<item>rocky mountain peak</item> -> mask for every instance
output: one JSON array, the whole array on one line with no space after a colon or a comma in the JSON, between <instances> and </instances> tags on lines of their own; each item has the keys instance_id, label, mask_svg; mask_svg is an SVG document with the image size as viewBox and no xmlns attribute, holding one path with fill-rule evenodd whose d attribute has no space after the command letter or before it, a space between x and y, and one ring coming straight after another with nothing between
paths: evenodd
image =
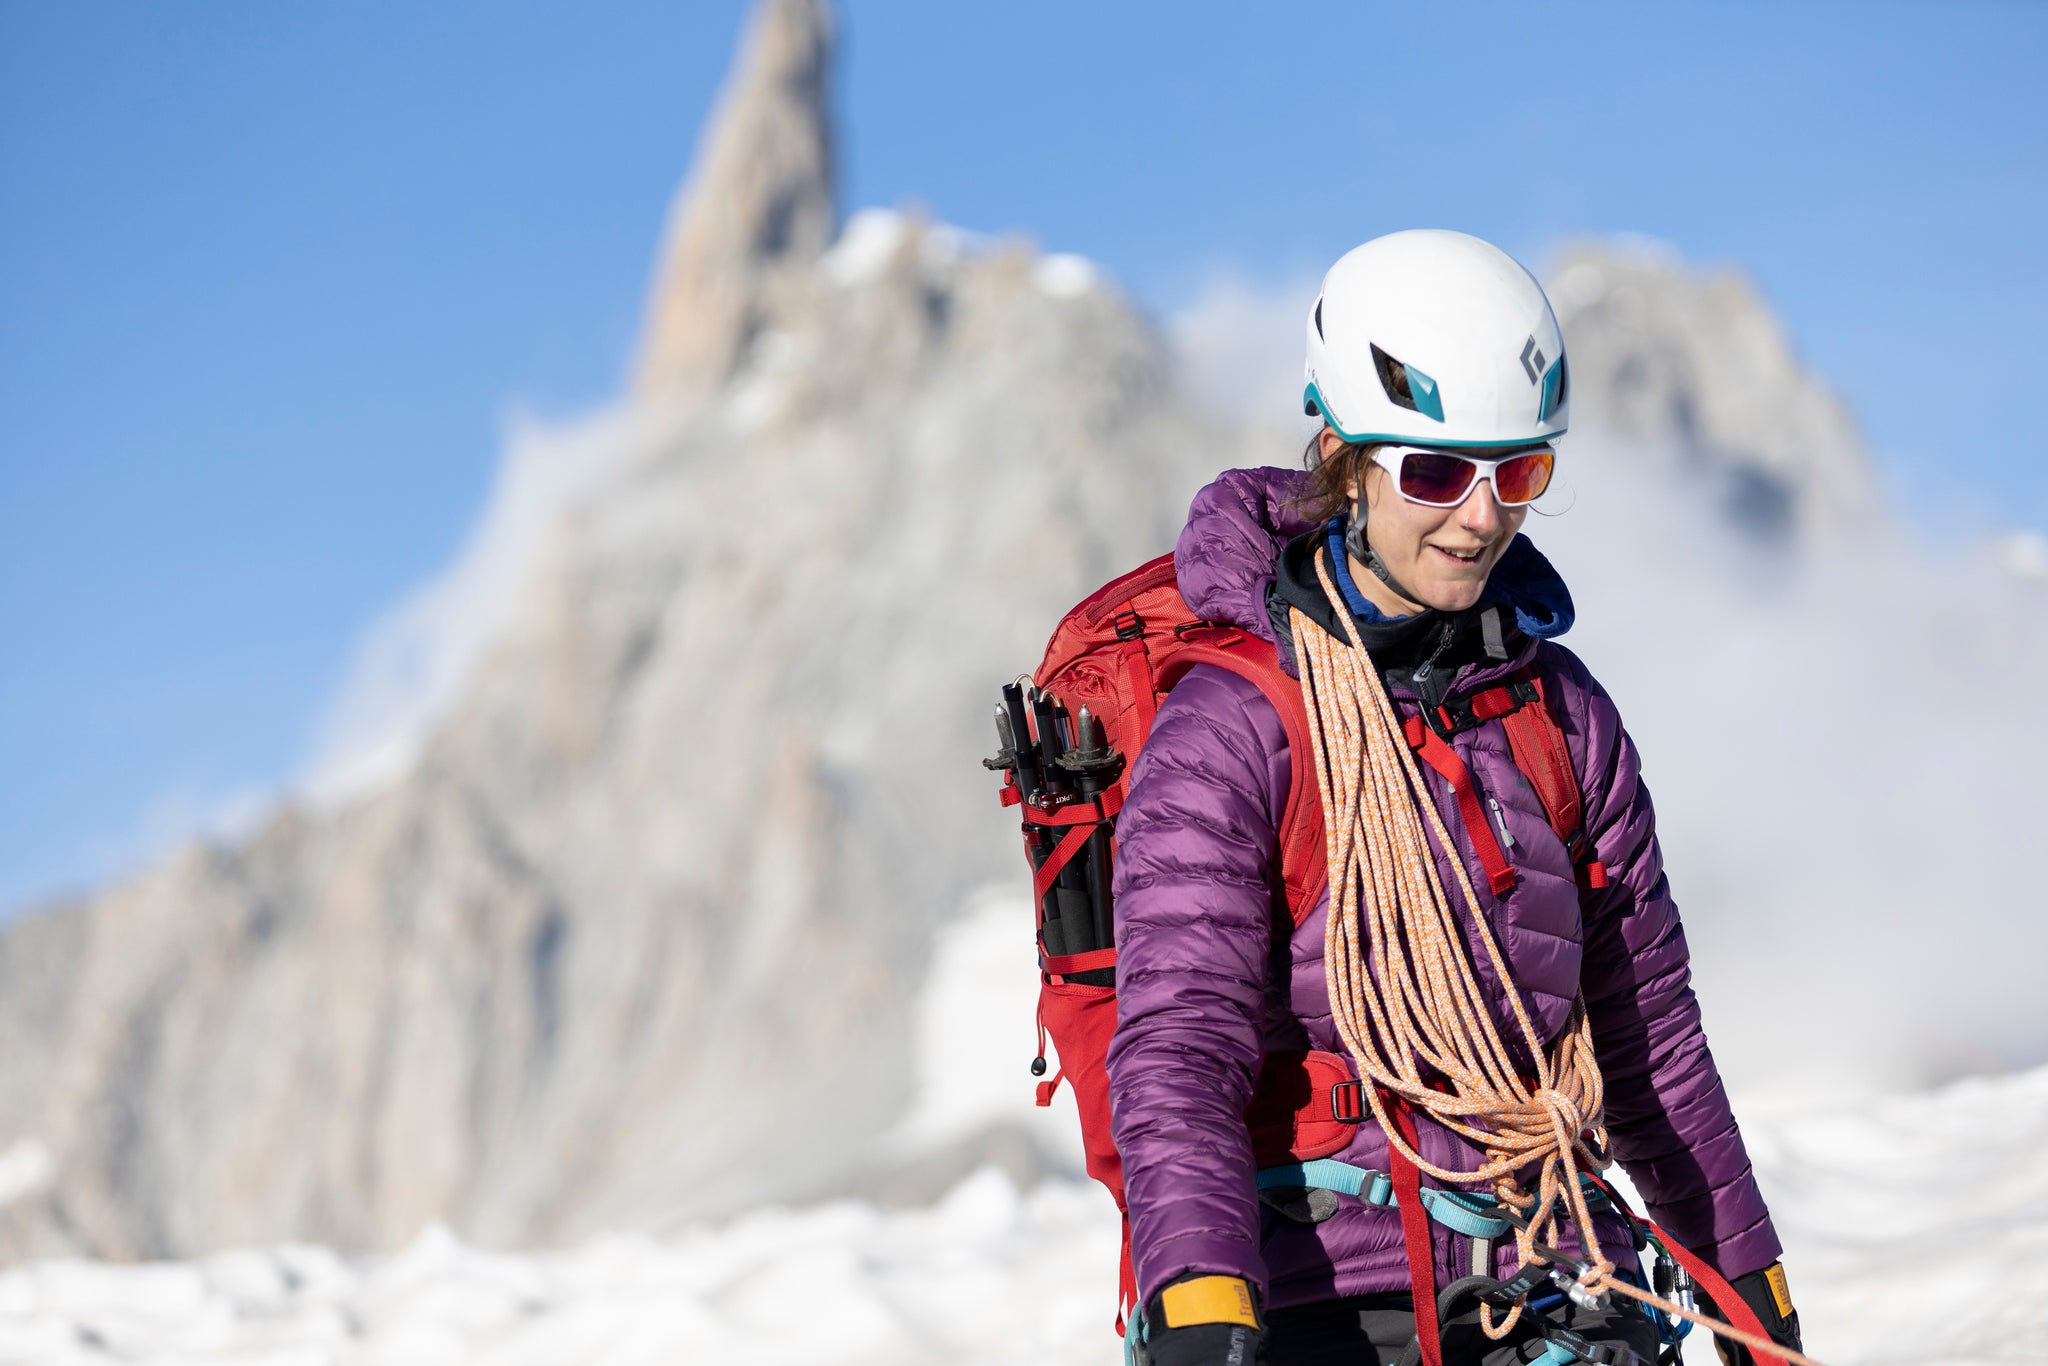
<instances>
[{"instance_id":1,"label":"rocky mountain peak","mask_svg":"<svg viewBox=\"0 0 2048 1366\"><path fill-rule=\"evenodd\" d=\"M1774 310L1747 276L1734 270L1700 270L1656 244L1625 239L1568 246L1547 273L1546 284L1569 347L1573 407L1584 425L1627 440L1674 465L1677 473L1714 485L1727 512L1750 531L1796 541L1870 523L1878 516L1875 483L1856 425L1845 404L1802 363Z\"/></svg>"},{"instance_id":2,"label":"rocky mountain peak","mask_svg":"<svg viewBox=\"0 0 2048 1366\"><path fill-rule=\"evenodd\" d=\"M390 1248L437 1219L478 1242L514 1246L845 1191L876 1173L940 1171L890 1138L909 1095L901 1069L934 925L977 883L1015 870L986 769L993 687L1037 658L1050 622L1110 575L1170 547L1189 496L1232 457L1221 435L1173 401L1159 338L1085 262L879 210L834 229L826 107L829 27L813 0L769 0L760 10L668 234L630 402L507 451L508 538L480 532L442 584L488 578L504 601L462 587L422 620L490 625L381 775L66 906L21 918L0 934L0 1258L82 1249L110 1257L159 1257L288 1238Z\"/></svg>"},{"instance_id":3,"label":"rocky mountain peak","mask_svg":"<svg viewBox=\"0 0 2048 1366\"><path fill-rule=\"evenodd\" d=\"M833 25L823 0L763 0L698 151L695 168L673 201L631 384L636 398L669 403L700 397L730 377L762 325L763 308L772 303L777 275L815 262L837 230L833 151L828 105Z\"/></svg>"}]
</instances>

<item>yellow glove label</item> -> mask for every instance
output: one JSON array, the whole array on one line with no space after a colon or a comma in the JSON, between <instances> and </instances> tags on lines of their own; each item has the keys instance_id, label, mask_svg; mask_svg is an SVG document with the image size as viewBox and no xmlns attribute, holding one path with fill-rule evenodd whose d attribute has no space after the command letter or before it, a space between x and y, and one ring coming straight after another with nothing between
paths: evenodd
<instances>
[{"instance_id":1,"label":"yellow glove label","mask_svg":"<svg viewBox=\"0 0 2048 1366\"><path fill-rule=\"evenodd\" d=\"M1166 1287L1161 1293L1161 1305L1168 1328L1176 1328L1200 1324L1237 1324L1255 1328L1259 1327L1249 1287L1241 1278L1209 1274Z\"/></svg>"},{"instance_id":2,"label":"yellow glove label","mask_svg":"<svg viewBox=\"0 0 2048 1366\"><path fill-rule=\"evenodd\" d=\"M1781 1318L1789 1318L1794 1311L1785 1274L1782 1263L1773 1263L1765 1272L1765 1279Z\"/></svg>"}]
</instances>

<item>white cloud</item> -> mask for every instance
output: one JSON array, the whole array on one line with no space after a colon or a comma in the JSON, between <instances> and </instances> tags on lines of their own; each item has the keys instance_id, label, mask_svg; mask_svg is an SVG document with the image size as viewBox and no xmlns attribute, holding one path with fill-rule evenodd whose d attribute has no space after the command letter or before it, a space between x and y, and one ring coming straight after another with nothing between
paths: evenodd
<instances>
[{"instance_id":1,"label":"white cloud","mask_svg":"<svg viewBox=\"0 0 2048 1366\"><path fill-rule=\"evenodd\" d=\"M1317 278L1305 278L1265 287L1233 275L1217 274L1204 285L1187 308L1168 316L1167 327L1185 393L1208 409L1234 419L1276 420L1299 415L1306 318L1320 288Z\"/></svg>"},{"instance_id":2,"label":"white cloud","mask_svg":"<svg viewBox=\"0 0 2048 1366\"><path fill-rule=\"evenodd\" d=\"M556 428L516 417L509 425L505 455L485 508L451 566L407 597L368 632L321 726L302 786L315 801L340 800L403 774L428 728L440 716L487 647L509 623L552 530L568 508L629 466L661 434L658 417L622 407Z\"/></svg>"},{"instance_id":3,"label":"white cloud","mask_svg":"<svg viewBox=\"0 0 2048 1366\"><path fill-rule=\"evenodd\" d=\"M2036 583L2048 583L2048 537L2034 531L2012 531L1999 536L1992 543L1993 557L2004 570L2018 578Z\"/></svg>"}]
</instances>

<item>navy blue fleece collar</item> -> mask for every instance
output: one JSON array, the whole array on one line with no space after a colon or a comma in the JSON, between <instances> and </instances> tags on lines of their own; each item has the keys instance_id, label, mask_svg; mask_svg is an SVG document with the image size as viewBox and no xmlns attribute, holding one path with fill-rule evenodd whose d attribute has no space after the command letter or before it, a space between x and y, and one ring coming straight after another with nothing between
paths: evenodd
<instances>
[{"instance_id":1,"label":"navy blue fleece collar","mask_svg":"<svg viewBox=\"0 0 2048 1366\"><path fill-rule=\"evenodd\" d=\"M1479 601L1497 603L1512 609L1518 629L1527 636L1546 640L1566 633L1575 621L1575 609L1567 586L1557 571L1525 535L1518 533L1491 573ZM1359 591L1349 569L1349 558L1344 544L1345 516L1341 513L1328 524L1326 539L1337 584L1350 610L1363 624L1381 623L1406 617L1388 617Z\"/></svg>"}]
</instances>

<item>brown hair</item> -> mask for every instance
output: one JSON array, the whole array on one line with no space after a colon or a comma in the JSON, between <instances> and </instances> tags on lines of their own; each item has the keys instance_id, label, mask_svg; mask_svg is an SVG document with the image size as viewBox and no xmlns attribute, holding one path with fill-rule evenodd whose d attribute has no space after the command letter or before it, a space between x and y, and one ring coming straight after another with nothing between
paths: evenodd
<instances>
[{"instance_id":1,"label":"brown hair","mask_svg":"<svg viewBox=\"0 0 2048 1366\"><path fill-rule=\"evenodd\" d=\"M1351 500L1346 487L1355 481L1362 489L1366 468L1374 451L1383 443L1365 442L1346 442L1327 461L1321 457L1322 430L1307 441L1303 456L1304 467L1309 471L1308 487L1294 505L1310 520L1321 523L1348 509Z\"/></svg>"}]
</instances>

